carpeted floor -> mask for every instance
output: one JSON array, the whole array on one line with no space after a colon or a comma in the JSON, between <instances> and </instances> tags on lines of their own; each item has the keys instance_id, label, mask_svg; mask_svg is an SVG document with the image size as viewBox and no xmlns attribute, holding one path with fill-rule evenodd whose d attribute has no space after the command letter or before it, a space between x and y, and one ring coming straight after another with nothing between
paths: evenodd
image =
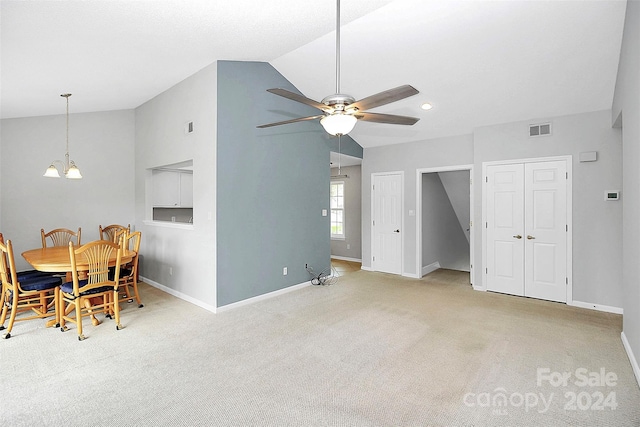
<instances>
[{"instance_id":1,"label":"carpeted floor","mask_svg":"<svg viewBox=\"0 0 640 427\"><path fill-rule=\"evenodd\" d=\"M142 283L141 292L145 308L127 305L120 316L125 329L117 332L111 319L94 328L85 320L86 341L78 342L73 325L67 333L45 328L41 321L19 322L10 339L0 341L0 426L127 426L132 425L317 426L640 426L640 391L620 340L621 316L530 299L473 291L468 284L468 273L440 269L419 280L352 269L341 270L338 282L330 286L312 286L215 315Z\"/></svg>"}]
</instances>

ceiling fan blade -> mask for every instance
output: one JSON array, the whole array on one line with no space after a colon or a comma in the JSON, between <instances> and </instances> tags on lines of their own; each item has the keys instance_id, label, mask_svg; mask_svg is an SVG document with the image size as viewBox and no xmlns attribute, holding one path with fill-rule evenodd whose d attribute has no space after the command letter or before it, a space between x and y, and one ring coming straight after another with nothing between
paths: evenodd
<instances>
[{"instance_id":1,"label":"ceiling fan blade","mask_svg":"<svg viewBox=\"0 0 640 427\"><path fill-rule=\"evenodd\" d=\"M306 121L312 120L324 117L324 115L315 115L317 116L312 116L293 119L279 122L276 122L268 124L257 126L257 128L266 128L276 126L293 123L297 122Z\"/></svg>"},{"instance_id":2,"label":"ceiling fan blade","mask_svg":"<svg viewBox=\"0 0 640 427\"><path fill-rule=\"evenodd\" d=\"M364 121L389 124L408 125L412 125L419 121L419 118L414 118L414 117L385 114L363 112L359 112L355 114L355 118Z\"/></svg>"},{"instance_id":3,"label":"ceiling fan blade","mask_svg":"<svg viewBox=\"0 0 640 427\"><path fill-rule=\"evenodd\" d=\"M273 89L267 89L268 92L302 103L321 110L324 111L331 111L332 109L326 105L287 90L279 88L275 88Z\"/></svg>"},{"instance_id":4,"label":"ceiling fan blade","mask_svg":"<svg viewBox=\"0 0 640 427\"><path fill-rule=\"evenodd\" d=\"M409 85L405 85L390 89L359 100L349 105L349 109L354 107L361 111L367 110L403 99L420 93L418 90Z\"/></svg>"}]
</instances>

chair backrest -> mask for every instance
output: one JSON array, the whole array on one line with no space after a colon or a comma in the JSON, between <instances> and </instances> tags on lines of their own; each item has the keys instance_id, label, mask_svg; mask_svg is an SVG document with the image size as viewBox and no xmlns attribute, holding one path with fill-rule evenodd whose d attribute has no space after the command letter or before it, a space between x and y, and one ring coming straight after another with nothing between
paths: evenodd
<instances>
[{"instance_id":1,"label":"chair backrest","mask_svg":"<svg viewBox=\"0 0 640 427\"><path fill-rule=\"evenodd\" d=\"M5 243L1 233L0 235L0 251L2 253L0 257L0 276L3 288L11 290L14 292L19 292L15 288L18 284L15 262L11 240L9 240Z\"/></svg>"},{"instance_id":2,"label":"chair backrest","mask_svg":"<svg viewBox=\"0 0 640 427\"><path fill-rule=\"evenodd\" d=\"M44 229L41 229L42 247L45 248L47 247L47 239L51 239L52 246L66 246L73 241L74 236L76 241L75 243L77 247L81 245L81 228L79 227L77 233L65 228L61 228L55 229L45 233Z\"/></svg>"},{"instance_id":3,"label":"chair backrest","mask_svg":"<svg viewBox=\"0 0 640 427\"><path fill-rule=\"evenodd\" d=\"M129 250L133 250L135 253L135 255L131 261L127 264L127 268L131 270L131 275L137 275L138 259L141 241L141 231L137 231L132 233L127 234L123 242L123 248Z\"/></svg>"},{"instance_id":4,"label":"chair backrest","mask_svg":"<svg viewBox=\"0 0 640 427\"><path fill-rule=\"evenodd\" d=\"M124 232L130 232L130 223L126 226L115 224L111 224L103 228L100 224L99 227L99 234L101 240L108 240L113 242L118 243L120 235Z\"/></svg>"},{"instance_id":5,"label":"chair backrest","mask_svg":"<svg viewBox=\"0 0 640 427\"><path fill-rule=\"evenodd\" d=\"M77 248L74 247L73 242L69 242L69 252L72 270L73 290L73 294L77 296L90 290L107 286L117 288L119 277L122 251L122 247L116 243L105 240L97 240L88 243ZM110 281L109 262L115 251L116 255L115 262L115 273ZM86 272L87 279L81 282L79 279L79 272ZM78 271L78 261L89 266Z\"/></svg>"}]
</instances>

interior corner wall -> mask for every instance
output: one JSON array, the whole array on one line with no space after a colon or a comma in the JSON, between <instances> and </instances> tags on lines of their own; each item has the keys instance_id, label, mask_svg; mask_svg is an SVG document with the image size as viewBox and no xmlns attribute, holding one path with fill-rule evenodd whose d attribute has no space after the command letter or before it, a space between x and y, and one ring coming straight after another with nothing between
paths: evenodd
<instances>
[{"instance_id":1,"label":"interior corner wall","mask_svg":"<svg viewBox=\"0 0 640 427\"><path fill-rule=\"evenodd\" d=\"M142 231L140 274L146 279L165 287L171 292L211 310L215 310L216 305L215 256L216 244L215 216L216 172L216 117L217 65L213 63L153 98L137 108L135 112L135 191L136 228ZM193 160L193 228L172 228L165 223L152 221L151 192L147 186L151 168ZM186 122L194 123L194 132L188 134L184 131Z\"/></svg>"},{"instance_id":2,"label":"interior corner wall","mask_svg":"<svg viewBox=\"0 0 640 427\"><path fill-rule=\"evenodd\" d=\"M361 260L362 256L361 235L362 230L361 223L362 216L361 201L361 165L353 165L355 166L342 167L340 173L348 175L348 178L342 179L337 179L345 182L345 239L331 239L331 255L334 256L351 260ZM338 175L338 168L331 168L331 175Z\"/></svg>"},{"instance_id":3,"label":"interior corner wall","mask_svg":"<svg viewBox=\"0 0 640 427\"><path fill-rule=\"evenodd\" d=\"M3 119L1 124L0 209L2 219L0 230L6 239L11 239L15 250L18 271L31 268L19 254L26 250L41 247L40 229L49 230L62 227L72 229L82 228L82 242L99 239L98 225L134 222L134 188L131 184L134 180L134 129L135 123L133 110L118 110L113 111L86 113L70 113L69 118L69 149L71 158L78 166L83 176L80 180L46 178L41 175L54 159L64 160L66 139L66 114L58 115ZM61 101L61 111L64 111L64 101Z\"/></svg>"},{"instance_id":4,"label":"interior corner wall","mask_svg":"<svg viewBox=\"0 0 640 427\"><path fill-rule=\"evenodd\" d=\"M421 223L422 229L422 268L438 263L442 268L464 271L470 271L470 249L469 244L438 173L423 173L422 178L422 202L421 211L422 219ZM468 171L460 172L467 175L466 182L468 191Z\"/></svg>"},{"instance_id":5,"label":"interior corner wall","mask_svg":"<svg viewBox=\"0 0 640 427\"><path fill-rule=\"evenodd\" d=\"M474 134L474 182L482 183L482 166L484 162L572 155L572 164L573 258L573 301L619 308L623 305L622 280L622 201L604 201L604 191L622 189L622 160L620 132L611 128L611 110L596 112L518 122L478 128ZM552 135L541 137L529 137L529 123L552 122ZM482 224L482 185L475 185L473 224ZM474 227L475 236L474 263L482 267L482 227ZM579 162L580 152L597 151L597 162ZM480 288L483 283L483 268L474 268L474 286Z\"/></svg>"},{"instance_id":6,"label":"interior corner wall","mask_svg":"<svg viewBox=\"0 0 640 427\"><path fill-rule=\"evenodd\" d=\"M622 115L622 149L623 161L622 166L623 174L622 193L621 197L623 202L622 227L623 250L622 267L623 332L628 342L630 359L635 359L636 379L640 384L640 372L638 365L640 358L640 262L640 224L638 220L640 215L640 136L640 2L629 0L627 5L621 52L613 104L613 123Z\"/></svg>"},{"instance_id":7,"label":"interior corner wall","mask_svg":"<svg viewBox=\"0 0 640 427\"><path fill-rule=\"evenodd\" d=\"M219 307L310 281L311 277L305 268L306 263L318 273L330 267L330 239L329 216L322 216L322 209L329 210L330 145L319 123L315 121L302 122L257 130L257 125L317 114L317 109L266 92L270 88L279 87L298 93L297 89L269 64L261 62L219 61L218 66L217 157L217 303Z\"/></svg>"},{"instance_id":8,"label":"interior corner wall","mask_svg":"<svg viewBox=\"0 0 640 427\"><path fill-rule=\"evenodd\" d=\"M394 144L364 149L364 154L362 166L362 269L371 269L372 264L371 225L372 214L371 209L371 174L376 173L404 171L404 195L403 222L404 226L402 255L403 261L403 275L414 277L419 277L422 266L416 265L417 251L417 234L416 215L411 216L410 211L416 212L417 196L417 169L435 168L449 166L468 165L473 163L473 135L467 135L456 136L401 144Z\"/></svg>"}]
</instances>

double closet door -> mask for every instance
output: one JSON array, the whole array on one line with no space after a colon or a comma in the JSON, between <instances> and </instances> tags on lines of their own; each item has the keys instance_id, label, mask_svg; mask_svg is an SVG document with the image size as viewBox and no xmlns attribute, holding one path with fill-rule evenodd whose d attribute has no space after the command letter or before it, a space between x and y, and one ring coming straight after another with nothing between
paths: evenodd
<instances>
[{"instance_id":1,"label":"double closet door","mask_svg":"<svg viewBox=\"0 0 640 427\"><path fill-rule=\"evenodd\" d=\"M487 290L509 294L562 302L567 302L567 247L568 243L567 200L568 177L566 160L548 161L493 165L487 166L486 171L486 277Z\"/></svg>"}]
</instances>

